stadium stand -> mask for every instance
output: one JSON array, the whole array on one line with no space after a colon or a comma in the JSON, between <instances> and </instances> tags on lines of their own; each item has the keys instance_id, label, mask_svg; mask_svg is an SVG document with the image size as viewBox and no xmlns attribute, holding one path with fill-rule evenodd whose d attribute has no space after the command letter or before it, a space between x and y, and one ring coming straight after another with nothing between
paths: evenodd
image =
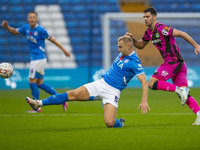
<instances>
[{"instance_id":1,"label":"stadium stand","mask_svg":"<svg viewBox=\"0 0 200 150\"><path fill-rule=\"evenodd\" d=\"M26 23L26 18L29 11L37 10L40 14L39 24L43 19L42 25L47 28L52 34L54 36L66 44L63 45L73 53L71 61L69 60L65 63L65 58L55 50L53 46L47 42L47 52L49 65L47 67L67 67L72 68L77 66L80 67L85 67L89 66L98 67L102 67L102 39L101 16L107 12L118 12L126 7L131 11L130 5L125 5L126 3L132 1L130 0L120 0L120 6L117 0L102 0L100 1L88 0L20 0L0 0L0 18L8 20L9 24L14 27L19 27ZM29 51L26 39L24 36L18 36L12 35L6 31L0 30L0 62L8 61L12 63L17 62L17 66L22 67L27 67L29 60ZM160 12L200 12L200 0L192 0L188 1L184 0L149 0L150 5L156 8ZM117 37L119 34L123 35L127 30L124 22L119 22L112 21L111 26L116 29L109 32L113 36L111 46L112 49L117 49L116 43ZM200 27L193 29L186 29L182 26L178 26L177 28L182 29L190 34L194 35L195 40L200 43L200 40L197 31L199 31ZM131 0L137 2L141 2L132 10L138 11L138 9L142 10L148 6L141 4L144 0ZM184 45L179 45L183 52L183 57L188 56L188 46ZM193 60L195 55L191 55L192 58L188 58L188 65L195 65ZM60 9L58 12L56 7L46 8L55 5L59 5ZM49 17L53 17L54 23L48 21ZM36 8L39 4L41 8L38 11ZM50 16L50 11L57 12L56 14L52 12ZM117 55L113 53L113 58ZM63 30L64 27L68 30ZM135 3L131 3L133 4L135 7Z\"/></svg>"}]
</instances>

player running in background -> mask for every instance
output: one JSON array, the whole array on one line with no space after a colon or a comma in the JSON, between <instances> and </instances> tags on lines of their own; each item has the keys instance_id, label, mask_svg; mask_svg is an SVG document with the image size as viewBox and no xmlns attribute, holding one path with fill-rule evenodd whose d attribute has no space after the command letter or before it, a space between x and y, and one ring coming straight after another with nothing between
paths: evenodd
<instances>
[{"instance_id":1,"label":"player running in background","mask_svg":"<svg viewBox=\"0 0 200 150\"><path fill-rule=\"evenodd\" d=\"M155 72L150 79L148 83L149 87L154 90L162 90L166 91L175 92L180 96L182 106L186 103L193 112L197 115L197 119L193 125L200 125L200 108L198 104L194 98L189 94L187 79L187 70L185 62L181 56L179 47L177 45L174 37L181 37L189 43L195 48L195 52L196 54L200 53L200 46L186 33L179 30L174 29L161 23L157 22L157 11L153 8L149 8L144 11L144 20L147 27L150 27L146 31L142 39L136 40L130 32L125 34L132 37L134 46L140 49L144 48L150 40L160 52L161 55L164 60L164 62ZM173 84L166 82L168 79L172 79Z\"/></svg>"},{"instance_id":2,"label":"player running in background","mask_svg":"<svg viewBox=\"0 0 200 150\"><path fill-rule=\"evenodd\" d=\"M45 53L45 39L47 39L53 43L62 50L66 57L70 57L69 53L53 36L49 35L46 29L37 24L37 13L35 12L29 12L28 14L28 18L27 20L29 24L25 24L25 25L19 28L14 28L8 25L8 22L4 20L1 25L3 27L13 34L22 34L26 36L27 38L28 43L30 51L31 59L30 65L29 80L29 84L32 91L32 95L33 99L39 99L39 88L52 95L58 94L55 89L47 84L45 84L43 80L44 76L44 68L47 61ZM68 106L67 103L62 103L64 111L66 111ZM41 112L41 108L36 111L32 110L31 111L27 111L28 113L37 112Z\"/></svg>"},{"instance_id":3,"label":"player running in background","mask_svg":"<svg viewBox=\"0 0 200 150\"><path fill-rule=\"evenodd\" d=\"M50 105L60 104L69 101L78 101L102 99L103 104L104 118L105 124L109 127L123 127L124 123L124 119L116 119L118 105L118 101L120 97L121 92L127 85L130 80L136 75L138 79L142 84L142 100L137 110L141 109L141 113L147 113L147 107L150 111L147 101L148 93L148 85L142 65L136 53L133 49L133 43L132 39L128 36L124 36L119 38L118 39L118 50L120 53L114 61L111 66L103 76L102 79L84 85L74 90L65 92L65 93L54 95L43 100L33 100L27 97L26 100L30 104L32 108L36 110L43 106Z\"/></svg>"}]
</instances>

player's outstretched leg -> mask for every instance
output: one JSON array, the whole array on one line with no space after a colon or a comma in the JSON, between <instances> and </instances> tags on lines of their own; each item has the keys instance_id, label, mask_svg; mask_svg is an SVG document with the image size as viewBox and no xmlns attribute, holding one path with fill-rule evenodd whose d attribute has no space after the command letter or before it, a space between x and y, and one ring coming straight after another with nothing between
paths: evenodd
<instances>
[{"instance_id":1,"label":"player's outstretched leg","mask_svg":"<svg viewBox=\"0 0 200 150\"><path fill-rule=\"evenodd\" d=\"M66 92L64 93L53 95L43 100L32 100L31 98L27 97L26 100L29 104L34 110L37 110L41 107L47 105L57 105L62 104L67 101L68 101L68 96Z\"/></svg>"},{"instance_id":2,"label":"player's outstretched leg","mask_svg":"<svg viewBox=\"0 0 200 150\"><path fill-rule=\"evenodd\" d=\"M38 87L45 91L46 92L52 95L54 95L58 94L56 90L51 86L47 84L43 83L38 86ZM62 103L63 110L66 111L67 111L68 106L67 102L63 102L65 103Z\"/></svg>"}]
</instances>

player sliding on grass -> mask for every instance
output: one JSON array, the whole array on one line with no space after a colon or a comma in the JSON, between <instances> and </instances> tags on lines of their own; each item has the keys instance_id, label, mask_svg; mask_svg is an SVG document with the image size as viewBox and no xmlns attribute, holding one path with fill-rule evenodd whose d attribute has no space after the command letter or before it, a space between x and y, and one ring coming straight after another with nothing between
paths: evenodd
<instances>
[{"instance_id":1,"label":"player sliding on grass","mask_svg":"<svg viewBox=\"0 0 200 150\"><path fill-rule=\"evenodd\" d=\"M140 49L144 48L151 39L152 42L160 52L164 60L164 62L155 72L150 79L148 84L150 89L157 90L161 90L175 92L180 96L181 100L181 106L187 104L194 113L197 114L197 118L193 125L200 125L200 108L198 104L194 98L189 94L187 79L187 69L184 61L181 56L179 47L177 45L174 37L181 37L189 43L195 48L195 52L196 54L200 53L200 46L186 33L172 28L158 22L157 21L157 11L153 8L149 8L144 11L144 18L145 24L149 27L146 31L142 39L137 40L133 37L131 33L126 33L126 35L132 37L134 46ZM166 82L168 79L172 79L173 84Z\"/></svg>"},{"instance_id":2,"label":"player sliding on grass","mask_svg":"<svg viewBox=\"0 0 200 150\"><path fill-rule=\"evenodd\" d=\"M147 109L151 110L150 109L147 102L148 92L148 85L142 65L139 58L138 58L136 53L133 49L133 43L132 39L128 36L125 36L118 38L118 50L120 53L114 61L111 66L103 76L102 79L84 85L74 90L65 92L66 93L58 94L54 95L43 100L33 100L27 97L26 99L32 108L36 110L43 106L50 105L61 104L67 101L80 101L89 100L102 99L103 104L104 118L105 124L109 127L123 127L125 120L123 119L116 119L118 105L118 101L120 97L121 92L127 85L130 80L136 75L138 79L142 84L142 91L143 91L141 104L140 102L138 109L141 109L141 113L147 113Z\"/></svg>"},{"instance_id":3,"label":"player sliding on grass","mask_svg":"<svg viewBox=\"0 0 200 150\"><path fill-rule=\"evenodd\" d=\"M46 60L45 49L45 39L47 39L53 43L62 50L64 54L68 57L70 56L69 52L52 36L48 34L47 30L37 24L37 13L35 12L29 12L28 14L28 18L27 20L29 24L27 24L17 29L12 27L8 25L8 22L4 20L1 25L3 27L13 34L22 34L26 36L27 38L28 43L30 51L31 59L29 77L29 83L32 93L33 100L34 99L39 99L39 88L52 95L57 94L57 92L54 88L47 84L45 84L43 79L44 77L44 69L47 59ZM68 106L67 103L62 103L64 111L66 111ZM30 113L37 112L41 112L41 108L36 111L32 110L26 112Z\"/></svg>"}]
</instances>

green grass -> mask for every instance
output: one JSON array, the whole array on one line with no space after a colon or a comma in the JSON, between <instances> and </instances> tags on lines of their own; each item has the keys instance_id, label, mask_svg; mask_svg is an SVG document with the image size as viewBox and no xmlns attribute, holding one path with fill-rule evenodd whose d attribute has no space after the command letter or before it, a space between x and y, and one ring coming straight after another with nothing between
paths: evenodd
<instances>
[{"instance_id":1,"label":"green grass","mask_svg":"<svg viewBox=\"0 0 200 150\"><path fill-rule=\"evenodd\" d=\"M26 102L25 97L30 95L30 90L0 90L0 149L5 150L16 149L25 150L43 150L47 149L52 150L58 150L62 149L71 150L96 150L101 149L118 150L132 150L137 149L141 150L146 149L151 150L168 150L175 149L179 150L200 149L200 126L192 126L191 124L195 121L196 115L189 109L187 105L182 107L180 101L175 93L159 91L153 91L149 90L149 106L153 110L146 115L142 115L137 110L142 94L141 89L125 89L122 93L119 103L118 118L122 117L126 120L124 128L107 128L104 123L102 105L100 101L88 102L69 102L69 108L67 112L62 112L62 106L49 106L43 107L43 112L40 114L28 114L25 112L31 108ZM200 104L199 93L199 89L192 89L192 94ZM41 92L41 98L44 98L48 96L45 92ZM64 90L59 90L59 92L64 92Z\"/></svg>"}]
</instances>

